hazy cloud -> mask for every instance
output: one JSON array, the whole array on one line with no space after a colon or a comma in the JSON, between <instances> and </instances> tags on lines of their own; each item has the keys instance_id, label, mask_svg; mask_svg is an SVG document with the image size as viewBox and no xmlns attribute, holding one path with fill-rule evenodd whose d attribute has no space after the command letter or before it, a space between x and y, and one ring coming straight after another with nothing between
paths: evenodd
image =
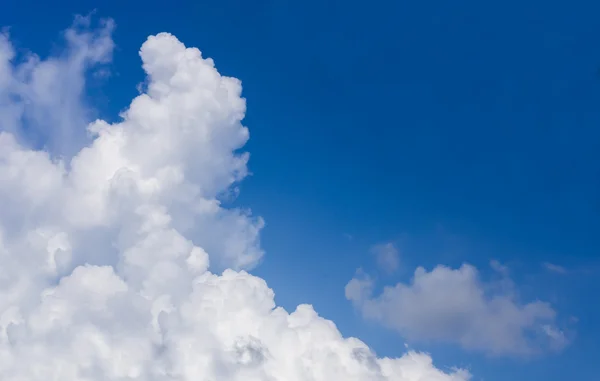
<instances>
[{"instance_id":1,"label":"hazy cloud","mask_svg":"<svg viewBox=\"0 0 600 381\"><path fill-rule=\"evenodd\" d=\"M373 246L370 251L375 256L378 267L383 271L387 273L391 273L397 270L399 267L400 262L398 250L393 243L386 243Z\"/></svg>"}]
</instances>

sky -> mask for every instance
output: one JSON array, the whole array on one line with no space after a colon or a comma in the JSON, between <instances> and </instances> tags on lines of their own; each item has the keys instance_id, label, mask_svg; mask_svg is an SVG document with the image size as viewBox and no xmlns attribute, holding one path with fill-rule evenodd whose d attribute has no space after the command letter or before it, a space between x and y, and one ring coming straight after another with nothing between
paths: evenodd
<instances>
[{"instance_id":1,"label":"sky","mask_svg":"<svg viewBox=\"0 0 600 381\"><path fill-rule=\"evenodd\" d=\"M600 6L591 1L506 1L496 4L473 1L278 2L274 1L119 2L57 1L49 5L25 0L3 6L0 18L0 126L0 252L4 269L0 294L0 374L5 378L37 380L51 372L62 379L219 380L385 380L412 381L596 379L598 372L600 243L600 27L596 19Z\"/></svg>"}]
</instances>

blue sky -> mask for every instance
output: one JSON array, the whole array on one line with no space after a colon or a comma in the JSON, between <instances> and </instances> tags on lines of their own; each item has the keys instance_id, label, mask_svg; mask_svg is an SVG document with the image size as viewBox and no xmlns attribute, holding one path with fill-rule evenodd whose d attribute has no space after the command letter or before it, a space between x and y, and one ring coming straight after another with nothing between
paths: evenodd
<instances>
[{"instance_id":1,"label":"blue sky","mask_svg":"<svg viewBox=\"0 0 600 381\"><path fill-rule=\"evenodd\" d=\"M261 239L267 257L254 273L266 279L276 293L276 301L285 307L310 302L321 315L333 319L344 334L360 337L382 355L396 356L405 350L403 336L362 317L344 296L344 287L360 267L377 279L378 287L409 281L418 265L430 270L439 264L457 268L465 261L475 266L486 281L497 275L489 264L492 259L506 266L522 301L547 300L557 313L557 323L573 334L570 344L558 353L548 353L528 359L488 355L450 343L410 341L411 347L430 352L440 366L468 366L476 380L539 380L592 379L598 372L599 322L600 224L600 24L596 21L600 6L592 1L506 1L495 4L467 1L286 2L264 1L120 2L55 1L51 4L23 1L2 7L0 25L8 26L17 45L38 52L51 52L58 32L71 23L73 15L97 8L97 16L114 18L116 48L109 78L88 90L100 116L111 119L137 94L135 87L143 78L137 51L147 36L166 30L214 59L221 73L241 79L249 107L244 123L250 128L251 177L242 182L236 205L248 207L267 221ZM393 243L399 254L399 269L391 275L379 270L370 248L380 243ZM547 271L544 262L560 266L563 272Z\"/></svg>"}]
</instances>

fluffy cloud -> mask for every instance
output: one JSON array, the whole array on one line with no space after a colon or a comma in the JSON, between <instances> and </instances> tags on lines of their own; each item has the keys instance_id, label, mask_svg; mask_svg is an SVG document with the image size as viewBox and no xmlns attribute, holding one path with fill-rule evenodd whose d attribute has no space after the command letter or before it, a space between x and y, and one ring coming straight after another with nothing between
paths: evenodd
<instances>
[{"instance_id":1,"label":"fluffy cloud","mask_svg":"<svg viewBox=\"0 0 600 381\"><path fill-rule=\"evenodd\" d=\"M139 51L147 77L147 89L132 101L119 123L110 124L100 119L88 125L89 143L74 150L70 158L25 147L24 140L32 128L54 135L75 129L86 115L81 99L85 71L108 60L112 50L111 21L96 30L89 30L89 19L79 18L75 27L66 31L67 53L44 60L30 58L19 64L7 35L0 40L0 156L0 285L0 378L8 380L165 380L302 380L461 381L470 378L466 371L443 372L433 367L430 356L410 351L398 359L379 358L360 340L342 337L333 323L318 316L311 306L302 305L290 314L274 305L274 295L263 280L247 273L263 257L258 238L263 222L246 211L225 208L218 200L246 175L247 154L238 153L248 139L248 131L241 123L246 110L239 80L219 75L212 60L203 58L197 49L187 48L172 35L164 33L149 37Z\"/></svg>"},{"instance_id":2,"label":"fluffy cloud","mask_svg":"<svg viewBox=\"0 0 600 381\"><path fill-rule=\"evenodd\" d=\"M567 342L564 334L555 325L555 311L545 302L536 301L524 304L519 303L513 283L507 277L498 282L483 283L479 278L478 271L472 266L466 264L457 269L439 266L428 272L422 267L417 268L413 278L409 284L399 283L393 287L385 287L381 295L373 297L373 281L367 276L355 277L346 285L346 297L351 300L366 318L375 320L397 331L410 340L423 341L437 341L460 344L464 348L482 351L495 355L531 355L546 349L561 349Z\"/></svg>"}]
</instances>

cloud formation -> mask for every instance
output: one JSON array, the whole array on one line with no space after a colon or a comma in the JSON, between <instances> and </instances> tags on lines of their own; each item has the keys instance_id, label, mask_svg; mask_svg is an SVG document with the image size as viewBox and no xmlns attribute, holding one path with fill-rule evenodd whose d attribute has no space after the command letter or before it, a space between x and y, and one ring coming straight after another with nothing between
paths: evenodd
<instances>
[{"instance_id":1,"label":"cloud formation","mask_svg":"<svg viewBox=\"0 0 600 381\"><path fill-rule=\"evenodd\" d=\"M333 323L318 316L311 306L302 305L290 314L274 304L274 293L263 280L247 273L262 257L258 236L264 222L247 211L225 208L219 201L221 195L230 191L247 173L247 154L237 152L248 140L248 130L241 124L246 106L239 80L220 75L211 59L204 59L198 49L186 47L171 34L162 33L148 38L139 51L147 77L147 89L132 101L119 123L111 124L99 119L87 127L91 142L77 149L69 160L24 146L27 128L47 129L47 134L58 134L76 127L84 110L80 100L84 67L110 59L112 22L106 22L99 30L89 30L89 20L79 18L76 25L64 34L70 42L66 53L46 60L32 59L19 64L7 35L0 40L0 151L0 285L0 378L8 380L133 380L156 381L178 380L401 381L464 381L470 377L467 371L440 372L426 354L409 352L399 358L377 358L363 342L353 338L343 338ZM56 100L55 84L76 83L61 89ZM74 62L76 70L65 70Z\"/></svg>"},{"instance_id":2,"label":"cloud formation","mask_svg":"<svg viewBox=\"0 0 600 381\"><path fill-rule=\"evenodd\" d=\"M565 335L555 324L555 312L548 303L537 301L526 303L519 303L513 282L506 278L498 282L485 283L480 280L478 271L472 266L466 264L457 269L439 266L429 272L421 267L417 268L409 284L399 283L392 287L385 287L381 295L373 296L374 281L367 276L355 277L346 286L346 296L361 312L364 317L377 321L392 329L396 330L409 340L422 341L435 341L458 344L467 349L480 351L495 355L532 355L548 349L555 350L561 349L568 343Z\"/></svg>"}]
</instances>

